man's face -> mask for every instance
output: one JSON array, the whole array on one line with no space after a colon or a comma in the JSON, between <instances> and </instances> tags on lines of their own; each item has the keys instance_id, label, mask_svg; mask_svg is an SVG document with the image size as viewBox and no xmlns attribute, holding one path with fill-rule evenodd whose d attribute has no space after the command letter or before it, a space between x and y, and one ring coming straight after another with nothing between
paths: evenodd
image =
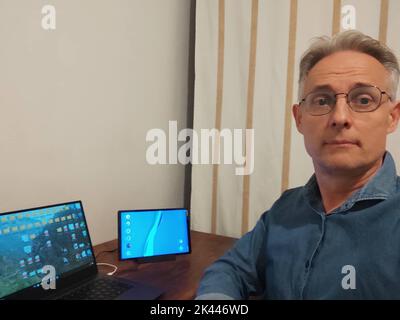
<instances>
[{"instance_id":1,"label":"man's face","mask_svg":"<svg viewBox=\"0 0 400 320\"><path fill-rule=\"evenodd\" d=\"M357 174L358 171L362 172L379 162L386 148L386 136L395 130L398 122L400 111L400 105L389 100L388 96L382 95L382 105L375 111L366 113L358 113L351 110L347 103L345 95L339 95L335 106L330 113L320 116L314 116L306 113L302 106L293 105L293 114L295 118L298 131L303 134L307 152L312 158L315 166L333 173L350 172ZM378 87L383 91L390 93L390 74L378 61L369 55L353 51L341 51L333 54L319 61L310 71L304 83L303 97L320 86L328 86L334 93L347 93L357 84L361 83Z\"/></svg>"}]
</instances>

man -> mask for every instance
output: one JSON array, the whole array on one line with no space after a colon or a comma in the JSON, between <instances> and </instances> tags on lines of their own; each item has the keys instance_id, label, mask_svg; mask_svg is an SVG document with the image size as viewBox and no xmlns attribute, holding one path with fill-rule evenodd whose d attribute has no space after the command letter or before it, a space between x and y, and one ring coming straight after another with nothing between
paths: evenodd
<instances>
[{"instance_id":1,"label":"man","mask_svg":"<svg viewBox=\"0 0 400 320\"><path fill-rule=\"evenodd\" d=\"M305 186L286 191L260 219L253 230L238 240L233 248L206 270L197 293L197 299L245 299L252 295L261 295L266 299L400 299L400 179L397 175L393 158L386 150L386 136L396 130L400 115L400 102L395 99L400 74L398 61L391 50L377 41L357 31L346 31L331 38L319 38L304 55L300 65L299 93L300 102L292 107L298 131L304 136L305 147L313 162L315 173Z\"/></svg>"}]
</instances>

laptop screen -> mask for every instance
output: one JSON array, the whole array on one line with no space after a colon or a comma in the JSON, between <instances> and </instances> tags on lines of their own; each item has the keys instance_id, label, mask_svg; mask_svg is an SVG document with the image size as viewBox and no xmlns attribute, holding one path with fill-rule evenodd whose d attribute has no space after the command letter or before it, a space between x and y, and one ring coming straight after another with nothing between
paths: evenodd
<instances>
[{"instance_id":1,"label":"laptop screen","mask_svg":"<svg viewBox=\"0 0 400 320\"><path fill-rule=\"evenodd\" d=\"M89 235L81 201L68 203L8 213L0 214L0 298L5 297L21 290L31 287L39 287L44 276L43 267L49 265L55 268L57 279L95 264Z\"/></svg>"},{"instance_id":2,"label":"laptop screen","mask_svg":"<svg viewBox=\"0 0 400 320\"><path fill-rule=\"evenodd\" d=\"M189 215L187 209L158 209L154 210L143 210L119 211L119 248L121 260L139 258L158 256L190 253Z\"/></svg>"}]
</instances>

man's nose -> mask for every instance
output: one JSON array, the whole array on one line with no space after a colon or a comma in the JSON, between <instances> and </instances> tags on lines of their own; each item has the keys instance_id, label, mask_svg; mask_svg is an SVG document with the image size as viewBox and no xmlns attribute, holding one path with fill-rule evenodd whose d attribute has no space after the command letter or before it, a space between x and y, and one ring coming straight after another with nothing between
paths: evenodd
<instances>
[{"instance_id":1,"label":"man's nose","mask_svg":"<svg viewBox=\"0 0 400 320\"><path fill-rule=\"evenodd\" d=\"M336 97L336 104L330 114L329 124L331 127L338 128L348 128L351 126L352 120L352 111L349 106L347 102L347 95L345 94L338 94Z\"/></svg>"}]
</instances>

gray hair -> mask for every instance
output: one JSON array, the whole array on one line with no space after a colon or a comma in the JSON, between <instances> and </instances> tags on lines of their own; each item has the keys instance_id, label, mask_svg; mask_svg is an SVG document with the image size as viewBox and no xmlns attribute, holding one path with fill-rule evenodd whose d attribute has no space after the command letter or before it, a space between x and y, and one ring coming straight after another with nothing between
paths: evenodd
<instances>
[{"instance_id":1,"label":"gray hair","mask_svg":"<svg viewBox=\"0 0 400 320\"><path fill-rule=\"evenodd\" d=\"M304 82L311 69L322 59L336 52L350 50L367 54L373 57L380 62L391 75L390 79L391 83L390 94L393 100L395 100L399 81L400 73L399 63L395 54L390 48L376 40L356 30L349 30L337 34L331 38L329 37L318 37L308 50L303 54L300 64L299 87L298 96L300 101L302 97L304 86Z\"/></svg>"}]
</instances>

